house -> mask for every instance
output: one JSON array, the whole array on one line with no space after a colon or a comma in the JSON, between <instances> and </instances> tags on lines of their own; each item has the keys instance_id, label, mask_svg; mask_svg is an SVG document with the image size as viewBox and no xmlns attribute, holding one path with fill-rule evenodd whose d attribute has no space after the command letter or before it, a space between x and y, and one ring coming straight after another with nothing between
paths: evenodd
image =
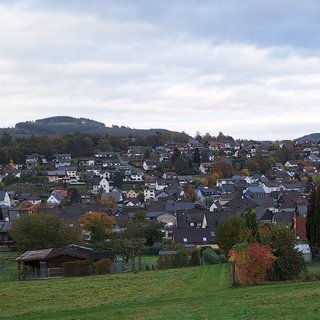
<instances>
[{"instance_id":1,"label":"house","mask_svg":"<svg viewBox=\"0 0 320 320\"><path fill-rule=\"evenodd\" d=\"M93 262L104 259L108 259L116 263L116 256L114 252L110 251L100 251L102 252L94 251L92 248L71 244L62 248L56 249L51 248L47 249L28 251L19 256L16 260L18 263L18 269L21 270L22 266L26 265L32 268L32 277L41 278L46 278L54 276L57 277L62 277L64 273L64 263L69 262L89 260ZM81 273L77 275L91 274L89 273Z\"/></svg>"},{"instance_id":2,"label":"house","mask_svg":"<svg viewBox=\"0 0 320 320\"><path fill-rule=\"evenodd\" d=\"M131 161L135 161L133 162L139 161L143 161L145 156L145 151L143 147L139 146L132 146L128 148L127 155L130 160Z\"/></svg>"},{"instance_id":3,"label":"house","mask_svg":"<svg viewBox=\"0 0 320 320\"><path fill-rule=\"evenodd\" d=\"M39 155L41 154L33 153L35 154L27 155L26 156L26 163L27 169L31 169L35 167L37 165L41 163L46 165L47 161L44 155Z\"/></svg>"},{"instance_id":4,"label":"house","mask_svg":"<svg viewBox=\"0 0 320 320\"><path fill-rule=\"evenodd\" d=\"M219 197L221 193L219 189L217 188L212 188L200 186L197 190L196 193L197 198L201 200L203 200L206 198L219 199Z\"/></svg>"},{"instance_id":5,"label":"house","mask_svg":"<svg viewBox=\"0 0 320 320\"><path fill-rule=\"evenodd\" d=\"M205 163L201 163L199 166L199 171L203 174L207 174L211 172L212 167L212 163L208 162L203 162Z\"/></svg>"},{"instance_id":6,"label":"house","mask_svg":"<svg viewBox=\"0 0 320 320\"><path fill-rule=\"evenodd\" d=\"M155 195L155 199L153 200L157 201L161 201L159 200L167 198L169 197L169 193L168 193L165 191L163 190L159 190L161 191L157 191Z\"/></svg>"},{"instance_id":7,"label":"house","mask_svg":"<svg viewBox=\"0 0 320 320\"><path fill-rule=\"evenodd\" d=\"M66 197L58 193L54 193L54 191L49 197L47 200L47 204L50 205L57 205L61 204L62 201L66 199Z\"/></svg>"},{"instance_id":8,"label":"house","mask_svg":"<svg viewBox=\"0 0 320 320\"><path fill-rule=\"evenodd\" d=\"M167 180L165 179L157 179L156 181L156 185L155 187L157 191L161 191L165 189L167 186L168 188Z\"/></svg>"},{"instance_id":9,"label":"house","mask_svg":"<svg viewBox=\"0 0 320 320\"><path fill-rule=\"evenodd\" d=\"M96 157L94 158L112 158L114 154L113 152L106 152L100 151L102 152L96 152L94 156Z\"/></svg>"},{"instance_id":10,"label":"house","mask_svg":"<svg viewBox=\"0 0 320 320\"><path fill-rule=\"evenodd\" d=\"M154 160L148 159L150 160L145 160L143 163L143 168L145 171L149 171L155 169L160 166L160 161L158 160Z\"/></svg>"},{"instance_id":11,"label":"house","mask_svg":"<svg viewBox=\"0 0 320 320\"><path fill-rule=\"evenodd\" d=\"M179 182L180 186L185 186L192 182L193 179L191 175L180 175L178 176L177 177L177 178Z\"/></svg>"},{"instance_id":12,"label":"house","mask_svg":"<svg viewBox=\"0 0 320 320\"><path fill-rule=\"evenodd\" d=\"M165 213L158 216L157 217L157 221L163 224L164 226L164 231L166 240L167 239L173 239L173 229L175 228L176 224L176 219L175 215L167 213Z\"/></svg>"},{"instance_id":13,"label":"house","mask_svg":"<svg viewBox=\"0 0 320 320\"><path fill-rule=\"evenodd\" d=\"M263 187L259 186L251 186L249 187L243 191L244 196L250 199L262 198L266 198L267 196L267 195Z\"/></svg>"},{"instance_id":14,"label":"house","mask_svg":"<svg viewBox=\"0 0 320 320\"><path fill-rule=\"evenodd\" d=\"M297 161L292 160L288 160L285 164L285 167L288 169L297 169L299 165Z\"/></svg>"},{"instance_id":15,"label":"house","mask_svg":"<svg viewBox=\"0 0 320 320\"><path fill-rule=\"evenodd\" d=\"M177 228L207 228L208 224L207 219L207 215L210 213L206 210L204 210L195 208L195 209L184 210L180 210L176 212L177 222Z\"/></svg>"},{"instance_id":16,"label":"house","mask_svg":"<svg viewBox=\"0 0 320 320\"><path fill-rule=\"evenodd\" d=\"M103 191L101 192L108 193L110 192L110 188L108 180L104 178L102 178L99 183L99 189Z\"/></svg>"},{"instance_id":17,"label":"house","mask_svg":"<svg viewBox=\"0 0 320 320\"><path fill-rule=\"evenodd\" d=\"M11 202L10 199L8 192L6 191L1 190L0 193L0 206L4 206L9 207L11 206Z\"/></svg>"},{"instance_id":18,"label":"house","mask_svg":"<svg viewBox=\"0 0 320 320\"><path fill-rule=\"evenodd\" d=\"M67 177L72 178L76 178L76 179L78 178L77 173L77 167L75 166L69 166L65 168L65 173Z\"/></svg>"},{"instance_id":19,"label":"house","mask_svg":"<svg viewBox=\"0 0 320 320\"><path fill-rule=\"evenodd\" d=\"M48 181L48 182L52 183L56 183L62 181L66 182L70 179L66 176L66 171L64 167L60 167L53 171L48 171L47 175Z\"/></svg>"},{"instance_id":20,"label":"house","mask_svg":"<svg viewBox=\"0 0 320 320\"><path fill-rule=\"evenodd\" d=\"M60 167L69 166L71 165L71 154L55 154L54 156L54 160L55 166L56 168Z\"/></svg>"},{"instance_id":21,"label":"house","mask_svg":"<svg viewBox=\"0 0 320 320\"><path fill-rule=\"evenodd\" d=\"M319 164L320 162L320 157L316 155L312 154L308 157L308 161L309 160L312 162Z\"/></svg>"},{"instance_id":22,"label":"house","mask_svg":"<svg viewBox=\"0 0 320 320\"><path fill-rule=\"evenodd\" d=\"M79 157L78 162L79 166L94 166L95 164L95 159L92 157Z\"/></svg>"},{"instance_id":23,"label":"house","mask_svg":"<svg viewBox=\"0 0 320 320\"><path fill-rule=\"evenodd\" d=\"M121 166L121 162L119 160L115 159L103 158L102 161L102 167L104 168L115 169Z\"/></svg>"},{"instance_id":24,"label":"house","mask_svg":"<svg viewBox=\"0 0 320 320\"><path fill-rule=\"evenodd\" d=\"M132 190L129 190L126 194L126 196L128 199L133 198L137 198L139 194L140 193L133 191L135 190L130 189Z\"/></svg>"},{"instance_id":25,"label":"house","mask_svg":"<svg viewBox=\"0 0 320 320\"><path fill-rule=\"evenodd\" d=\"M114 188L110 191L112 192L107 193L103 192L101 195L101 202L108 203L109 200L113 199L118 204L122 203L124 199L121 192L116 188Z\"/></svg>"},{"instance_id":26,"label":"house","mask_svg":"<svg viewBox=\"0 0 320 320\"><path fill-rule=\"evenodd\" d=\"M282 184L277 181L268 181L262 184L262 188L263 188L266 194L271 194L271 192L280 191L284 191L285 189L285 188Z\"/></svg>"},{"instance_id":27,"label":"house","mask_svg":"<svg viewBox=\"0 0 320 320\"><path fill-rule=\"evenodd\" d=\"M216 244L216 231L209 228L204 229L188 228L185 228L181 229L174 229L173 232L173 241L179 243L183 244L187 247L191 249L195 247L210 246L212 246Z\"/></svg>"},{"instance_id":28,"label":"house","mask_svg":"<svg viewBox=\"0 0 320 320\"><path fill-rule=\"evenodd\" d=\"M151 188L147 188L147 186L144 190L144 201L147 202L155 199L155 189Z\"/></svg>"},{"instance_id":29,"label":"house","mask_svg":"<svg viewBox=\"0 0 320 320\"><path fill-rule=\"evenodd\" d=\"M313 176L317 174L318 172L316 167L314 166L304 166L303 171L306 174L310 176Z\"/></svg>"},{"instance_id":30,"label":"house","mask_svg":"<svg viewBox=\"0 0 320 320\"><path fill-rule=\"evenodd\" d=\"M7 207L0 206L0 245L10 245L15 244L13 240L9 235L10 230L12 225L20 216L20 215L19 211L11 208Z\"/></svg>"},{"instance_id":31,"label":"house","mask_svg":"<svg viewBox=\"0 0 320 320\"><path fill-rule=\"evenodd\" d=\"M33 195L27 198L28 203L29 202L33 205L37 205L41 204L42 201L40 197Z\"/></svg>"}]
</instances>

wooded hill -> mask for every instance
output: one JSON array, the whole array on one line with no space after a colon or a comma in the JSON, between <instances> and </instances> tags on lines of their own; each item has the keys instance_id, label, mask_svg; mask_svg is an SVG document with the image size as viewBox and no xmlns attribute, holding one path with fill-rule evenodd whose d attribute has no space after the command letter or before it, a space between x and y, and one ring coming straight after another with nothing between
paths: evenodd
<instances>
[{"instance_id":1,"label":"wooded hill","mask_svg":"<svg viewBox=\"0 0 320 320\"><path fill-rule=\"evenodd\" d=\"M111 127L106 127L104 123L84 118L77 118L66 116L54 116L56 117L51 117L34 121L29 121L17 123L14 128L5 128L1 129L0 134L6 132L14 137L18 136L18 137L34 135L45 135L52 136L58 134L71 134L77 132L104 135L109 135L123 137L145 137L160 134L171 133L172 131L164 129L134 129L127 127L114 125Z\"/></svg>"}]
</instances>

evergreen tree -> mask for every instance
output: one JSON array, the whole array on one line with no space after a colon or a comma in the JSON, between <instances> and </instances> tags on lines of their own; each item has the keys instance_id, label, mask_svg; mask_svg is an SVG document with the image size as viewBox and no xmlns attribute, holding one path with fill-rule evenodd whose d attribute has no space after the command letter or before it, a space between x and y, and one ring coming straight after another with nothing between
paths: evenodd
<instances>
[{"instance_id":1,"label":"evergreen tree","mask_svg":"<svg viewBox=\"0 0 320 320\"><path fill-rule=\"evenodd\" d=\"M319 254L320 252L320 187L317 187L317 188L313 190L310 196L308 209L307 216L307 222L306 227L307 235L311 249L314 255L315 254Z\"/></svg>"},{"instance_id":2,"label":"evergreen tree","mask_svg":"<svg viewBox=\"0 0 320 320\"><path fill-rule=\"evenodd\" d=\"M198 148L195 148L193 156L193 163L195 163L199 164L200 162L200 153Z\"/></svg>"}]
</instances>

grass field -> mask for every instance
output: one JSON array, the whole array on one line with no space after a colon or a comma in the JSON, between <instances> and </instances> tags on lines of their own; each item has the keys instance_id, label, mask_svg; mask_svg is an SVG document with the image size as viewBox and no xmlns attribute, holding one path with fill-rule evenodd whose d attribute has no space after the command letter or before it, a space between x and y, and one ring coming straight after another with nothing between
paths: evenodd
<instances>
[{"instance_id":1,"label":"grass field","mask_svg":"<svg viewBox=\"0 0 320 320\"><path fill-rule=\"evenodd\" d=\"M1 283L0 294L2 301L0 319L8 319L111 319L234 319L320 319L320 282L280 284L235 288L230 288L228 265L215 265L211 266L161 271L154 271L135 273L67 279Z\"/></svg>"}]
</instances>

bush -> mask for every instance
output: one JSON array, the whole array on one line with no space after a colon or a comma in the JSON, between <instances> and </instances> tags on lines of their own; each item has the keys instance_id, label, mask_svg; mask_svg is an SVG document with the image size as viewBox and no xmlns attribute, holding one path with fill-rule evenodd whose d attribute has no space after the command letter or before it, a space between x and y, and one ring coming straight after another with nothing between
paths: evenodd
<instances>
[{"instance_id":1,"label":"bush","mask_svg":"<svg viewBox=\"0 0 320 320\"><path fill-rule=\"evenodd\" d=\"M267 271L271 269L276 258L272 252L272 248L269 244L264 245L257 242L250 245L247 243L242 243L234 246L230 252L230 260L235 262L236 266L236 271L238 280L242 284L258 283L264 281L267 275Z\"/></svg>"},{"instance_id":2,"label":"bush","mask_svg":"<svg viewBox=\"0 0 320 320\"><path fill-rule=\"evenodd\" d=\"M111 267L113 264L113 262L109 259L103 259L96 261L94 264L95 269L95 273L100 275L101 274L109 274L111 271Z\"/></svg>"},{"instance_id":3,"label":"bush","mask_svg":"<svg viewBox=\"0 0 320 320\"><path fill-rule=\"evenodd\" d=\"M145 269L146 271L150 271L150 268L148 264L146 264Z\"/></svg>"},{"instance_id":4,"label":"bush","mask_svg":"<svg viewBox=\"0 0 320 320\"><path fill-rule=\"evenodd\" d=\"M205 264L217 264L225 262L225 256L223 255L219 255L210 247L206 247L202 252L202 256Z\"/></svg>"},{"instance_id":5,"label":"bush","mask_svg":"<svg viewBox=\"0 0 320 320\"><path fill-rule=\"evenodd\" d=\"M274 267L268 274L269 280L284 280L282 281L298 278L302 272L306 269L306 264L304 259L301 253L296 251L297 250L293 249L288 251L284 254L280 255L274 263Z\"/></svg>"},{"instance_id":6,"label":"bush","mask_svg":"<svg viewBox=\"0 0 320 320\"><path fill-rule=\"evenodd\" d=\"M199 266L200 264L200 251L198 249L194 249L191 254L191 265L194 266Z\"/></svg>"},{"instance_id":7,"label":"bush","mask_svg":"<svg viewBox=\"0 0 320 320\"><path fill-rule=\"evenodd\" d=\"M184 252L182 252L178 251L176 255L173 258L172 263L172 267L175 268L179 268L188 266L189 259L187 254Z\"/></svg>"},{"instance_id":8,"label":"bush","mask_svg":"<svg viewBox=\"0 0 320 320\"><path fill-rule=\"evenodd\" d=\"M171 255L159 256L158 263L158 269L162 269L179 268L188 266L189 262L189 258L188 255L184 252L178 251L175 255Z\"/></svg>"},{"instance_id":9,"label":"bush","mask_svg":"<svg viewBox=\"0 0 320 320\"><path fill-rule=\"evenodd\" d=\"M91 275L92 273L92 262L88 260L80 260L76 261L73 261L67 262L63 264L64 271L64 275L67 276L78 276Z\"/></svg>"}]
</instances>

